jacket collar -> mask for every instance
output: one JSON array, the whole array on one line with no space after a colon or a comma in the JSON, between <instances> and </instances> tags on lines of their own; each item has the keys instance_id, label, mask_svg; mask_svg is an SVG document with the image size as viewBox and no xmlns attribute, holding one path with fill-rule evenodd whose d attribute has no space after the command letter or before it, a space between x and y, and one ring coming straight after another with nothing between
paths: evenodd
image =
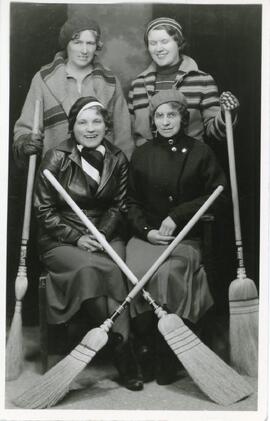
<instances>
[{"instance_id":1,"label":"jacket collar","mask_svg":"<svg viewBox=\"0 0 270 421\"><path fill-rule=\"evenodd\" d=\"M66 55L64 51L59 51L55 56L53 61L49 64L41 68L40 73L41 77L49 90L51 94L62 107L68 117L68 115L72 104L68 95L67 82L67 75L65 63L66 63ZM90 85L93 91L88 94L97 97L102 103L107 104L115 92L115 77L109 69L103 67L101 63L97 62L94 62L92 72L93 84Z\"/></svg>"},{"instance_id":2,"label":"jacket collar","mask_svg":"<svg viewBox=\"0 0 270 421\"><path fill-rule=\"evenodd\" d=\"M120 150L112 144L107 139L103 139L103 143L105 147L105 152L103 169L99 186L97 190L96 195L97 196L101 190L102 190L109 180L118 161L117 156L120 152ZM66 140L60 143L56 148L56 149L64 152L69 153L69 159L72 161L82 169L81 158L77 147L73 139L71 137Z\"/></svg>"},{"instance_id":3,"label":"jacket collar","mask_svg":"<svg viewBox=\"0 0 270 421\"><path fill-rule=\"evenodd\" d=\"M178 72L175 81L174 86L177 87L187 75L191 73L204 74L204 72L200 71L197 64L191 57L182 54L182 60L178 69ZM143 78L144 80L145 87L149 95L151 96L154 94L155 90L156 73L157 69L155 62L151 62L147 69L138 76L138 78Z\"/></svg>"},{"instance_id":4,"label":"jacket collar","mask_svg":"<svg viewBox=\"0 0 270 421\"><path fill-rule=\"evenodd\" d=\"M200 70L199 69L197 63L191 57L184 55L182 55L182 60L179 67L178 71L185 73L193 72L194 71L200 73L205 73ZM154 61L153 60L144 72L140 73L138 77L143 77L148 76L149 73L156 72L157 67Z\"/></svg>"}]
</instances>

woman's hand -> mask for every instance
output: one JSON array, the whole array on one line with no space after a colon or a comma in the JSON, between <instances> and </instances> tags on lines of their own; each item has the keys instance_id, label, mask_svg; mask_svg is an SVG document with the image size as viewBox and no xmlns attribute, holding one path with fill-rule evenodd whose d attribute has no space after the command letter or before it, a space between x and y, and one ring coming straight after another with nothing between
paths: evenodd
<instances>
[{"instance_id":1,"label":"woman's hand","mask_svg":"<svg viewBox=\"0 0 270 421\"><path fill-rule=\"evenodd\" d=\"M104 250L102 246L95 238L92 234L86 234L82 236L81 236L77 242L77 246L82 249L86 251L93 252L98 251L102 251Z\"/></svg>"},{"instance_id":2,"label":"woman's hand","mask_svg":"<svg viewBox=\"0 0 270 421\"><path fill-rule=\"evenodd\" d=\"M172 236L177 226L173 220L170 216L167 216L162 222L159 229L159 234L165 236Z\"/></svg>"},{"instance_id":3,"label":"woman's hand","mask_svg":"<svg viewBox=\"0 0 270 421\"><path fill-rule=\"evenodd\" d=\"M223 92L220 97L220 102L222 109L223 110L227 109L225 110L235 111L239 108L240 104L238 100L230 91L225 91L227 92Z\"/></svg>"},{"instance_id":4,"label":"woman's hand","mask_svg":"<svg viewBox=\"0 0 270 421\"><path fill-rule=\"evenodd\" d=\"M166 245L170 243L174 238L173 236L163 235L162 236L158 230L153 229L148 232L147 237L148 241L153 244L158 245Z\"/></svg>"},{"instance_id":5,"label":"woman's hand","mask_svg":"<svg viewBox=\"0 0 270 421\"><path fill-rule=\"evenodd\" d=\"M30 133L26 135L23 143L23 151L25 155L31 155L36 154L40 155L42 153L43 147L43 142L44 134L39 131L39 133L37 134Z\"/></svg>"}]
</instances>

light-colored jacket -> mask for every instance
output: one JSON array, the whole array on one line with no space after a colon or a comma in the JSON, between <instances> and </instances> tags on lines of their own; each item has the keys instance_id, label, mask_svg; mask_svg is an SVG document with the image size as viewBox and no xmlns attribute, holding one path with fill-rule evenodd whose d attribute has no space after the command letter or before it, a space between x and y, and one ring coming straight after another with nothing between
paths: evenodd
<instances>
[{"instance_id":1,"label":"light-colored jacket","mask_svg":"<svg viewBox=\"0 0 270 421\"><path fill-rule=\"evenodd\" d=\"M43 148L43 155L49 149L58 145L68 137L68 114L73 103L74 99L69 98L67 86L67 76L65 64L65 58L63 52L58 52L52 63L42 67L35 75L33 79L20 116L15 125L14 130L14 148L15 158L20 161L24 160L22 145L25 139L25 135L28 135L32 129L35 102L38 98L41 102L42 111L40 115L39 129L44 133ZM130 117L126 101L119 81L110 70L99 63L94 63L93 70L89 78L89 84L84 91L83 96L96 96L112 115L113 123L113 132L111 137L107 136L110 141L118 147L129 157L133 151L134 143L131 136Z\"/></svg>"},{"instance_id":2,"label":"light-colored jacket","mask_svg":"<svg viewBox=\"0 0 270 421\"><path fill-rule=\"evenodd\" d=\"M190 114L190 121L186 132L189 136L202 141L204 134L209 137L220 139L225 138L225 123L222 117L217 86L211 75L205 73L198 69L196 62L190 57L183 55L181 63L173 86L178 89L185 95L188 105L188 110ZM143 72L132 82L128 100L129 110L132 117L132 122L136 146L144 143L146 139L152 139L152 134L150 124L149 100L155 92L156 72L156 65L153 61L147 69Z\"/></svg>"}]
</instances>

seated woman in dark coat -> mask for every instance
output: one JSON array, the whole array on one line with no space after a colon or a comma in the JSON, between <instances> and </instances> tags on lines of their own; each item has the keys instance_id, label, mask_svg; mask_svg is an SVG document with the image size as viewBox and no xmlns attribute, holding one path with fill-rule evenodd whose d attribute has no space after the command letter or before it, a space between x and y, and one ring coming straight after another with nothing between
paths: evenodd
<instances>
[{"instance_id":1,"label":"seated woman in dark coat","mask_svg":"<svg viewBox=\"0 0 270 421\"><path fill-rule=\"evenodd\" d=\"M218 185L226 185L225 176L210 148L203 143L184 134L188 121L187 103L183 94L177 90L163 90L151 97L150 103L154 138L136 149L132 157L130 165L128 192L128 218L133 236L127 246L127 264L136 275L140 279L172 240L205 201ZM178 245L170 256L149 281L146 288L157 302L170 312L175 313L181 317L191 326L195 326L213 304L213 300L208 285L205 271L201 263L201 254L198 229L196 226L187 238ZM157 320L147 303L139 296L131 305L131 313L137 345L139 359L142 365L145 381L156 377L158 384L168 384L174 380L176 371L174 355L156 329ZM223 193L210 209L213 213L222 206L227 197ZM152 364L156 356L156 365Z\"/></svg>"},{"instance_id":2,"label":"seated woman in dark coat","mask_svg":"<svg viewBox=\"0 0 270 421\"><path fill-rule=\"evenodd\" d=\"M46 153L38 173L34 197L34 205L40 229L39 244L41 258L50 275L46 287L48 304L47 313L49 323L58 324L73 320L80 311L91 322L91 327L100 325L127 295L127 287L121 271L103 250L101 246L87 230L80 220L50 184L43 174L45 168L49 169L73 199L102 233L121 257L125 258L125 249L121 233L123 215L126 211L126 194L128 162L123 152L106 140L105 135L111 123L107 111L95 97L84 97L76 101L69 112L69 127L70 137L59 145ZM131 390L141 390L142 383L138 376L137 369L129 340L129 312L124 312L114 325L111 342L114 346L115 361L123 384Z\"/></svg>"}]
</instances>

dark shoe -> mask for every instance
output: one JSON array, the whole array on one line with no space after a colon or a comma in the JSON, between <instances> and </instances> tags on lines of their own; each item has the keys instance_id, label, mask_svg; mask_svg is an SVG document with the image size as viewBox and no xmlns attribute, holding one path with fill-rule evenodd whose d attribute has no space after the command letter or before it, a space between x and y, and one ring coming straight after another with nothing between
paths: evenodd
<instances>
[{"instance_id":1,"label":"dark shoe","mask_svg":"<svg viewBox=\"0 0 270 421\"><path fill-rule=\"evenodd\" d=\"M120 383L128 389L134 391L138 391L143 389L143 380L142 375L140 371L138 363L136 360L134 351L132 345L130 341L126 341L116 345L114 349L114 362L120 376Z\"/></svg>"},{"instance_id":2,"label":"dark shoe","mask_svg":"<svg viewBox=\"0 0 270 421\"><path fill-rule=\"evenodd\" d=\"M177 372L180 364L177 358L166 342L162 335L159 333L157 334L156 349L156 380L157 384L162 385L168 385L174 382L177 378Z\"/></svg>"}]
</instances>

